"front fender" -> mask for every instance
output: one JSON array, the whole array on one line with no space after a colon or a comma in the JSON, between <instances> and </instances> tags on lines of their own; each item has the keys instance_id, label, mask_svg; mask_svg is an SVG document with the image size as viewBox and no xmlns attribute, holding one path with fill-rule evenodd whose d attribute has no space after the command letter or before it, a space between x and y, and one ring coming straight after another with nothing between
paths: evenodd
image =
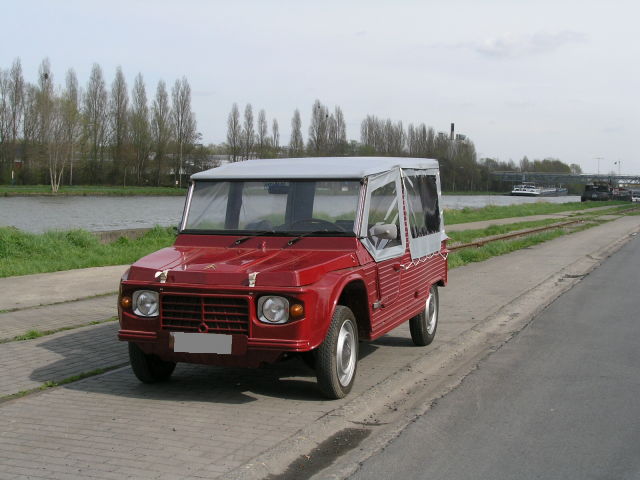
<instances>
[{"instance_id":1,"label":"front fender","mask_svg":"<svg viewBox=\"0 0 640 480\"><path fill-rule=\"evenodd\" d=\"M314 289L318 292L317 317L320 320L314 330L313 335L310 341L312 350L316 348L324 341L339 299L346 285L353 281L362 281L366 286L366 282L360 271L354 270L346 272L342 270L329 273L321 280L314 285Z\"/></svg>"}]
</instances>

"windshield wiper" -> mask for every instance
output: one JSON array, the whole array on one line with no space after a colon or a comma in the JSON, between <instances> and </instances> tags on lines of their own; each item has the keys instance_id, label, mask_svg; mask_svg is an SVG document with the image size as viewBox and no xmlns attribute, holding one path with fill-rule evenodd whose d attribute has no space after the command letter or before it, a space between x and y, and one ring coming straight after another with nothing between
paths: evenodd
<instances>
[{"instance_id":1,"label":"windshield wiper","mask_svg":"<svg viewBox=\"0 0 640 480\"><path fill-rule=\"evenodd\" d=\"M277 233L273 230L266 230L262 231L256 232L238 239L233 242L233 245L239 245L244 242L254 237L269 234L273 234Z\"/></svg>"},{"instance_id":2,"label":"windshield wiper","mask_svg":"<svg viewBox=\"0 0 640 480\"><path fill-rule=\"evenodd\" d=\"M297 236L293 238L287 242L286 246L290 246L296 243L302 239L303 238L308 236L322 234L326 233L331 234L341 233L345 233L344 231L336 230L316 230L314 231L306 232Z\"/></svg>"}]
</instances>

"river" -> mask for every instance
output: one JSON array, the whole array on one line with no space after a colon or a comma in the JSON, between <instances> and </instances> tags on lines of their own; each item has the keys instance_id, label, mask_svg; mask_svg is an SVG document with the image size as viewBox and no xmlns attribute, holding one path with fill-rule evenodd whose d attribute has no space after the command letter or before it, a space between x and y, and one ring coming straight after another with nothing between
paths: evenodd
<instances>
[{"instance_id":1,"label":"river","mask_svg":"<svg viewBox=\"0 0 640 480\"><path fill-rule=\"evenodd\" d=\"M57 197L42 196L31 196L27 197L0 197L0 226L13 226L21 230L38 233L50 230L63 230L79 228L91 231L101 231L138 228L148 228L157 225L168 226L177 225L181 217L184 203L184 197L143 196L133 197L80 196ZM491 195L444 195L442 206L446 209L460 209L466 207L476 208L488 205L506 205L541 202L563 203L580 201L580 196L567 196L538 198Z\"/></svg>"}]
</instances>

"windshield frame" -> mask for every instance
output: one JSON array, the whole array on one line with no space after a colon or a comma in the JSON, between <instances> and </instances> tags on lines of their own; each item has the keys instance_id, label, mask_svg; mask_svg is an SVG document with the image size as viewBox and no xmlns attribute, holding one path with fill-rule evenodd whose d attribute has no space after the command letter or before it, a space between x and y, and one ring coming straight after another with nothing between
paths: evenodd
<instances>
[{"instance_id":1,"label":"windshield frame","mask_svg":"<svg viewBox=\"0 0 640 480\"><path fill-rule=\"evenodd\" d=\"M360 229L366 186L365 180L358 178L303 178L297 179L267 178L251 179L243 178L213 178L205 179L191 180L178 230L178 234L201 235L244 236L266 236L289 237L297 237L303 234L307 237L337 236L342 237L359 237L358 233ZM302 230L265 231L264 229L240 229L236 230L230 229L219 230L191 229L187 228L188 217L191 210L192 201L196 183L231 183L234 182L271 182L275 183L284 182L288 183L301 182L307 183L316 182L357 182L359 185L357 195L357 202L355 206L354 231L326 231L318 230L314 231Z\"/></svg>"}]
</instances>

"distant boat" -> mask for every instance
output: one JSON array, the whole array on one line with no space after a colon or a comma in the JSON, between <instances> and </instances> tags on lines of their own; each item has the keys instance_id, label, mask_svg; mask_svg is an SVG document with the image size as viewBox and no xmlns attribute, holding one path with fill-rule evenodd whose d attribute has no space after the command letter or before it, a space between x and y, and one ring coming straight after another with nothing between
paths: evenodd
<instances>
[{"instance_id":1,"label":"distant boat","mask_svg":"<svg viewBox=\"0 0 640 480\"><path fill-rule=\"evenodd\" d=\"M566 195L568 192L567 188L561 187L544 187L531 182L523 182L522 184L516 185L512 188L511 195L514 196L523 196L536 197L555 196Z\"/></svg>"}]
</instances>

